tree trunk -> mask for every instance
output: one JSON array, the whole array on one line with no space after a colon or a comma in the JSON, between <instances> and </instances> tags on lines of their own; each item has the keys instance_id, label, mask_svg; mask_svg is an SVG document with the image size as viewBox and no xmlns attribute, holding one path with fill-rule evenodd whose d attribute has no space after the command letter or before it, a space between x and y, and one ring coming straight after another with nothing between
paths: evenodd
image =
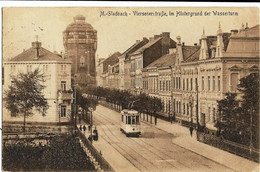
<instances>
[{"instance_id":1,"label":"tree trunk","mask_svg":"<svg viewBox=\"0 0 260 172\"><path fill-rule=\"evenodd\" d=\"M148 123L148 112L147 114L147 118L146 119Z\"/></svg>"},{"instance_id":2,"label":"tree trunk","mask_svg":"<svg viewBox=\"0 0 260 172\"><path fill-rule=\"evenodd\" d=\"M152 123L152 113L150 116L150 123Z\"/></svg>"}]
</instances>

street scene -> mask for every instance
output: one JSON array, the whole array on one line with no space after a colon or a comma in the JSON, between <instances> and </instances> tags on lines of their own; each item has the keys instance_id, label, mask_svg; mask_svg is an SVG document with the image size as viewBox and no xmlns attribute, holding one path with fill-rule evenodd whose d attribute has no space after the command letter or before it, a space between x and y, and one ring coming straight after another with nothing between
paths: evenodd
<instances>
[{"instance_id":1,"label":"street scene","mask_svg":"<svg viewBox=\"0 0 260 172\"><path fill-rule=\"evenodd\" d=\"M259 172L259 130L259 70L260 54L259 45L260 39L259 8L255 7L226 8L200 7L160 7L156 8L140 7L70 7L29 7L4 7L2 25L3 40L2 73L2 171L98 171L133 172L186 171L203 172Z\"/></svg>"}]
</instances>

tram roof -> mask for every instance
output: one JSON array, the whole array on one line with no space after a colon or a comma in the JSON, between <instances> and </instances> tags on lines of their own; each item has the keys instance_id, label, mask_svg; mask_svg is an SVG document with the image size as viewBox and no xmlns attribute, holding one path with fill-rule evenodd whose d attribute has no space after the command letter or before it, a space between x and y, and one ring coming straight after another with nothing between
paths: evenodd
<instances>
[{"instance_id":1,"label":"tram roof","mask_svg":"<svg viewBox=\"0 0 260 172\"><path fill-rule=\"evenodd\" d=\"M136 114L139 113L135 110L129 109L128 109L121 110L125 113L132 114Z\"/></svg>"}]
</instances>

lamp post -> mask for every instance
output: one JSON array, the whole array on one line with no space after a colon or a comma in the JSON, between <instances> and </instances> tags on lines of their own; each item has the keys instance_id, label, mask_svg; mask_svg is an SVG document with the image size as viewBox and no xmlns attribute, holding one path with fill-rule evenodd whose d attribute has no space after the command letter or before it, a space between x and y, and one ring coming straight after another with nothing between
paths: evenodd
<instances>
[{"instance_id":1,"label":"lamp post","mask_svg":"<svg viewBox=\"0 0 260 172\"><path fill-rule=\"evenodd\" d=\"M90 114L90 137L91 139L90 140L92 145L93 134L92 136L92 133L93 119L93 113L92 115L93 111L93 108L91 107L89 108Z\"/></svg>"}]
</instances>

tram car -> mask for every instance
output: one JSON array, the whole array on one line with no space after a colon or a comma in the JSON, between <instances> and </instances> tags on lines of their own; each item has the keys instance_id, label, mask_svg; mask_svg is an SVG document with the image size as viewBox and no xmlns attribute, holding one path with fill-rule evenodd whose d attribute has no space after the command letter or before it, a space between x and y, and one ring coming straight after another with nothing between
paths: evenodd
<instances>
[{"instance_id":1,"label":"tram car","mask_svg":"<svg viewBox=\"0 0 260 172\"><path fill-rule=\"evenodd\" d=\"M130 136L139 136L141 133L140 115L137 111L133 110L125 109L121 111L121 125L120 129L127 137Z\"/></svg>"}]
</instances>

